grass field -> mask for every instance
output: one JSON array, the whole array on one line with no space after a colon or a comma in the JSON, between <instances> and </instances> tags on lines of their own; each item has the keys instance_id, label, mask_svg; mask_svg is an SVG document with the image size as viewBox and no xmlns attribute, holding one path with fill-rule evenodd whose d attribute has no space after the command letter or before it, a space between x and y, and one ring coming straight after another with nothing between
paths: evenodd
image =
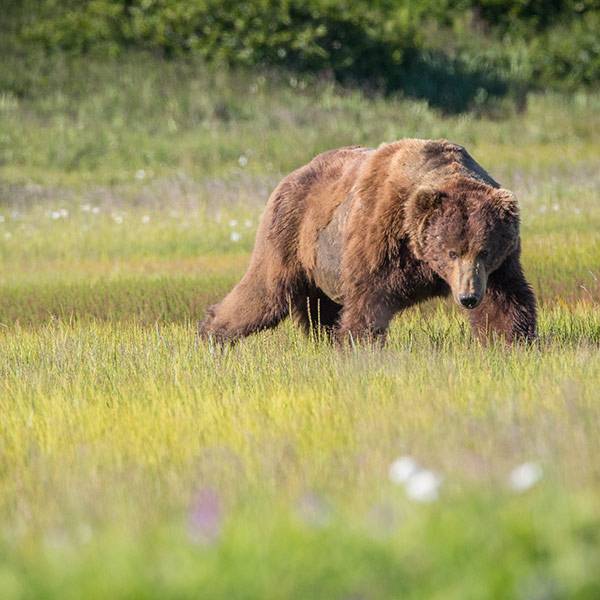
<instances>
[{"instance_id":1,"label":"grass field","mask_svg":"<svg viewBox=\"0 0 600 600\"><path fill-rule=\"evenodd\" d=\"M211 73L189 67L135 62L118 68L93 64L83 73L57 72L55 81L29 100L0 96L0 598L459 598L596 598L600 596L600 204L600 96L533 96L527 114L442 118L422 104L343 91L326 84ZM540 299L540 344L530 348L481 347L472 340L460 311L448 302L429 303L396 318L387 348L339 352L320 339L307 339L289 323L216 354L195 338L195 321L242 275L263 204L279 177L323 149L351 143L371 144L407 136L444 137L465 144L474 156L521 199L524 265Z\"/></svg>"}]
</instances>

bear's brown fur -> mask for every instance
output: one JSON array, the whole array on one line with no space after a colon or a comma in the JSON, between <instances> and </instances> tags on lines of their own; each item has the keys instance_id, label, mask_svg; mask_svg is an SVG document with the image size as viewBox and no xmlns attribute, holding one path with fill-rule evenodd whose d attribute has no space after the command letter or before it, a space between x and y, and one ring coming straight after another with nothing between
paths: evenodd
<instances>
[{"instance_id":1,"label":"bear's brown fur","mask_svg":"<svg viewBox=\"0 0 600 600\"><path fill-rule=\"evenodd\" d=\"M458 303L468 308L474 332L481 338L494 331L509 340L532 340L536 334L536 302L521 268L518 205L512 193L503 189L477 164L463 147L446 141L407 139L373 148L348 147L323 153L282 180L271 195L259 228L250 264L245 276L220 303L210 308L199 328L200 335L221 341L234 340L279 323L288 313L307 330L323 326L341 339L383 337L394 314L418 302L451 293Z\"/></svg>"}]
</instances>

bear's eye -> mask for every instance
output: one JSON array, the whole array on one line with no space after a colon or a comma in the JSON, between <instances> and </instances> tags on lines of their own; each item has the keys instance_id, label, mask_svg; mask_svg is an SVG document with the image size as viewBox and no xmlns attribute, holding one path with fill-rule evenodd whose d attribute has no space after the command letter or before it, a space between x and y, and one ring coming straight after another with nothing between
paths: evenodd
<instances>
[{"instance_id":1,"label":"bear's eye","mask_svg":"<svg viewBox=\"0 0 600 600\"><path fill-rule=\"evenodd\" d=\"M458 257L457 253L454 251L449 251L449 253L448 254L451 259L457 259Z\"/></svg>"},{"instance_id":2,"label":"bear's eye","mask_svg":"<svg viewBox=\"0 0 600 600\"><path fill-rule=\"evenodd\" d=\"M479 257L484 260L488 257L488 251L486 250L484 250L480 252Z\"/></svg>"}]
</instances>

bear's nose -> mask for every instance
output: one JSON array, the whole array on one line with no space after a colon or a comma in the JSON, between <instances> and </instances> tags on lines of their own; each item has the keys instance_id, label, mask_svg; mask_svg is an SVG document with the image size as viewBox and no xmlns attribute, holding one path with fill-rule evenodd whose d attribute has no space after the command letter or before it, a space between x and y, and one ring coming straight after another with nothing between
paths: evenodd
<instances>
[{"instance_id":1,"label":"bear's nose","mask_svg":"<svg viewBox=\"0 0 600 600\"><path fill-rule=\"evenodd\" d=\"M478 301L478 297L473 294L460 294L459 297L460 302L464 307L469 309L473 308L477 305Z\"/></svg>"}]
</instances>

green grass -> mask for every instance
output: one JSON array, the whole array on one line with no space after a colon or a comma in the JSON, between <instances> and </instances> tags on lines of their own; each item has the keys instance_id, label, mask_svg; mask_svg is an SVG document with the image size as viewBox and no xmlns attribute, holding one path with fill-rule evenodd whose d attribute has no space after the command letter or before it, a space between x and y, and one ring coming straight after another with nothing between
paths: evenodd
<instances>
[{"instance_id":1,"label":"green grass","mask_svg":"<svg viewBox=\"0 0 600 600\"><path fill-rule=\"evenodd\" d=\"M582 92L569 97L553 95L531 96L527 115L516 115L508 109L483 121L470 114L443 119L423 101L370 97L359 90L342 90L328 82L274 74L214 71L195 63L153 61L141 56L104 62L82 59L66 62L50 60L27 96L20 99L12 94L0 94L0 163L5 181L33 181L45 185L95 186L135 183L135 173L143 168L150 177L178 176L183 188L188 177L198 180L223 176L258 175L265 176L288 172L320 151L348 144L375 145L403 137L450 138L466 145L484 165L492 165L496 177L523 171L555 170L568 174L575 167L597 172L595 154L600 117L599 95ZM248 198L242 186L239 192L242 200ZM248 161L241 167L239 159L243 156Z\"/></svg>"},{"instance_id":2,"label":"green grass","mask_svg":"<svg viewBox=\"0 0 600 600\"><path fill-rule=\"evenodd\" d=\"M307 90L268 77L248 96L249 75L191 73L181 66L152 63L115 68L90 64L89 73L27 100L4 99L0 116L0 498L0 597L5 598L483 598L597 598L600 593L600 405L597 392L600 381L600 208L597 201L599 97L532 97L528 114L500 119L442 118L422 104L338 90L327 85ZM263 204L278 177L327 147L358 142L372 144L402 136L448 137L463 144L521 200L524 265L540 299L540 343L534 347L481 346L472 340L462 313L450 302L427 303L396 318L387 347L337 351L321 339L307 339L288 322L221 353L195 338L195 321L242 275ZM437 501L417 502L387 476L391 462L406 454L442 477ZM529 489L518 493L508 482L513 468L528 461L540 466L543 477ZM189 78L175 78L177 67Z\"/></svg>"}]
</instances>

